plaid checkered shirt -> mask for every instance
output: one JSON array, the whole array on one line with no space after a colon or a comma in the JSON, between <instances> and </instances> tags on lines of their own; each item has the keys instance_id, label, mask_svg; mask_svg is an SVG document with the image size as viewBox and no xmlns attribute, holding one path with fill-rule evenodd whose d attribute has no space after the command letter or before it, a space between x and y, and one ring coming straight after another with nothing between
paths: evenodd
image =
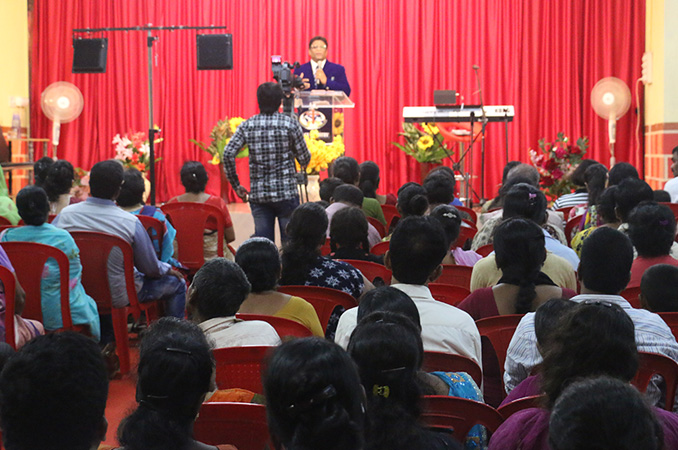
<instances>
[{"instance_id":1,"label":"plaid checkered shirt","mask_svg":"<svg viewBox=\"0 0 678 450\"><path fill-rule=\"evenodd\" d=\"M289 116L278 113L270 114L259 114L251 117L240 125L224 150L223 161L226 175L235 190L241 185L236 172L235 157L244 145L249 146L250 190L249 200L256 203L267 203L276 202L297 197L298 193L295 175L296 171L294 161L295 157L302 167L309 163L311 156L304 139L302 130L299 124Z\"/></svg>"}]
</instances>

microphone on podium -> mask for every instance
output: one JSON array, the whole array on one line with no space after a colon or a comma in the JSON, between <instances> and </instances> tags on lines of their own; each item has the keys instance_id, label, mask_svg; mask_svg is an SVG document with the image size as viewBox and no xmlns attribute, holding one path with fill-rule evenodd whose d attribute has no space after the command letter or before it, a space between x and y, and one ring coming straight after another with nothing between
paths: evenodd
<instances>
[{"instance_id":1,"label":"microphone on podium","mask_svg":"<svg viewBox=\"0 0 678 450\"><path fill-rule=\"evenodd\" d=\"M473 66L472 64L472 68L477 71L477 69L478 71L480 67L479 66L474 64Z\"/></svg>"}]
</instances>

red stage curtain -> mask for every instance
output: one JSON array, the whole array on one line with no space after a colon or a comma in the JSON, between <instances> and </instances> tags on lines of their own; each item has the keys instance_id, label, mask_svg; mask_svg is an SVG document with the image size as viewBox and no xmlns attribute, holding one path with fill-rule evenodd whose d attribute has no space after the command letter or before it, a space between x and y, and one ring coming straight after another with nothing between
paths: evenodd
<instances>
[{"instance_id":1,"label":"red stage curtain","mask_svg":"<svg viewBox=\"0 0 678 450\"><path fill-rule=\"evenodd\" d=\"M189 142L192 137L206 142L216 120L226 115L249 117L257 112L255 91L259 83L270 80L270 55L280 55L287 61L307 61L307 39L319 33L329 39L329 59L346 66L356 108L346 114L347 154L362 160L372 159L382 167L382 192L394 192L404 181L419 179L418 165L391 144L401 129L402 106L431 105L433 89L457 89L467 104L479 102L472 64L480 65L485 104L515 104L516 118L509 128L509 158L526 161L528 147L536 147L539 137L553 139L559 130L574 138L586 134L592 141L588 156L607 164L607 125L590 107L590 91L596 81L605 76L618 76L632 88L639 75L645 32L645 0L476 0L321 1L301 0L186 0L169 2L161 0L43 0L35 2L32 14L31 116L33 137L49 137L50 124L39 109L40 94L49 83L62 80L73 82L82 90L86 101L83 113L75 122L63 125L59 155L88 170L98 160L113 157L112 137L118 132L148 130L146 33L109 32L108 68L106 74L71 74L73 28L118 27L144 25L227 25L234 41L234 71L196 71L195 31L156 32L154 76L155 121L163 130L164 142L158 147L158 200L165 200L183 191L177 174L184 160L195 159L208 163L207 155ZM487 127L485 197L494 196L504 163L504 132L502 124L491 124ZM634 132L637 114L635 98L629 113L618 122L617 159L641 167L642 153L636 146ZM210 165L210 192L218 191L218 171ZM473 151L473 174L480 175L480 146ZM479 178L474 185L480 192Z\"/></svg>"}]
</instances>

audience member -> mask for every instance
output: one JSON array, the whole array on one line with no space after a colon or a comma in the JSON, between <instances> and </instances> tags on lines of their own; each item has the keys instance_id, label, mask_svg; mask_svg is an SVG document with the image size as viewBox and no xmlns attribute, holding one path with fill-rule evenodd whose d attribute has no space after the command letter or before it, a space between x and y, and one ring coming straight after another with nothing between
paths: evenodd
<instances>
[{"instance_id":1,"label":"audience member","mask_svg":"<svg viewBox=\"0 0 678 450\"><path fill-rule=\"evenodd\" d=\"M665 322L657 315L646 310L633 308L619 293L624 290L630 278L630 271L633 260L632 246L628 238L618 231L607 227L602 227L591 233L584 243L578 274L581 285L581 294L571 298L573 302L582 303L589 301L600 301L619 306L626 312L635 325L636 342L640 351L662 354L678 362L678 343ZM508 347L505 366L504 383L508 393L531 373L534 367L541 363L541 357L537 348L534 326L534 313L527 313L520 322ZM654 391L653 400L658 400L658 393Z\"/></svg>"},{"instance_id":2,"label":"audience member","mask_svg":"<svg viewBox=\"0 0 678 450\"><path fill-rule=\"evenodd\" d=\"M334 190L340 185L344 184L344 182L338 178L334 177L330 177L323 180L319 182L319 195L322 201L330 203L334 193Z\"/></svg>"},{"instance_id":3,"label":"audience member","mask_svg":"<svg viewBox=\"0 0 678 450\"><path fill-rule=\"evenodd\" d=\"M96 450L105 436L108 424L104 416L108 392L108 378L106 368L98 346L85 336L71 332L64 332L41 336L31 341L9 359L0 375L0 423L4 447L8 450L57 449Z\"/></svg>"},{"instance_id":4,"label":"audience member","mask_svg":"<svg viewBox=\"0 0 678 450\"><path fill-rule=\"evenodd\" d=\"M376 311L388 312L401 315L407 317L421 332L421 319L416 305L410 297L404 292L398 289L388 286L383 286L374 289L364 294L360 300L357 312L357 322L360 323L363 318Z\"/></svg>"},{"instance_id":5,"label":"audience member","mask_svg":"<svg viewBox=\"0 0 678 450\"><path fill-rule=\"evenodd\" d=\"M266 322L260 321L240 321L234 317L251 291L251 286L244 272L236 263L223 258L214 258L203 265L195 275L187 293L187 312L189 316L203 331L215 348L250 346L275 346L280 344L280 339L274 328Z\"/></svg>"},{"instance_id":6,"label":"audience member","mask_svg":"<svg viewBox=\"0 0 678 450\"><path fill-rule=\"evenodd\" d=\"M642 307L648 310L656 313L665 312L678 312L678 269L675 265L663 264L657 264L647 269L642 276L640 285L641 291L639 298Z\"/></svg>"},{"instance_id":7,"label":"audience member","mask_svg":"<svg viewBox=\"0 0 678 450\"><path fill-rule=\"evenodd\" d=\"M21 227L9 229L0 235L2 242L35 242L55 247L60 250L68 257L69 265L69 300L71 317L73 325L84 325L95 340L99 341L101 336L99 315L96 303L85 291L81 282L82 268L79 256L79 249L69 233L46 222L50 209L46 193L42 188L35 186L27 186L20 191L17 196L17 204L19 212L26 225ZM46 261L42 277L40 298L42 309L42 322L46 330L53 331L63 327L61 304L61 299L59 266L54 259L50 258Z\"/></svg>"},{"instance_id":8,"label":"audience member","mask_svg":"<svg viewBox=\"0 0 678 450\"><path fill-rule=\"evenodd\" d=\"M426 184L430 178L442 176L447 178L452 181L454 185L451 190L453 197L451 201L444 204L449 204L453 206L463 206L463 203L455 196L456 190L456 177L453 169L443 165L435 167L427 174L422 183L422 185Z\"/></svg>"},{"instance_id":9,"label":"audience member","mask_svg":"<svg viewBox=\"0 0 678 450\"><path fill-rule=\"evenodd\" d=\"M598 198L598 202L596 206L596 210L599 222L599 226L592 226L576 233L571 242L571 247L580 258L581 250L584 240L589 236L589 234L599 227L610 227L616 230L621 223L616 214L615 205L616 207L615 199L617 186L611 186L603 191Z\"/></svg>"},{"instance_id":10,"label":"audience member","mask_svg":"<svg viewBox=\"0 0 678 450\"><path fill-rule=\"evenodd\" d=\"M397 208L400 214L402 219L411 216L422 216L427 212L429 205L426 190L420 185L416 183L410 182L400 188L398 194Z\"/></svg>"},{"instance_id":11,"label":"audience member","mask_svg":"<svg viewBox=\"0 0 678 450\"><path fill-rule=\"evenodd\" d=\"M329 235L332 254L330 256L334 259L340 259L363 260L383 264L383 255L374 255L369 253L370 245L368 227L370 226L362 210L358 207L347 207L339 210L334 214L330 222L330 226Z\"/></svg>"},{"instance_id":12,"label":"audience member","mask_svg":"<svg viewBox=\"0 0 678 450\"><path fill-rule=\"evenodd\" d=\"M376 192L379 186L380 180L380 170L378 165L372 161L365 161L359 165L360 173L360 177L359 186L366 198L374 198L382 205L386 204L395 205L397 201L397 197L391 193L385 195L379 194Z\"/></svg>"},{"instance_id":13,"label":"audience member","mask_svg":"<svg viewBox=\"0 0 678 450\"><path fill-rule=\"evenodd\" d=\"M65 160L58 160L49 167L46 177L41 187L46 191L49 200L50 214L59 214L61 210L70 204L78 203L80 201L70 195L74 180L74 169L71 163Z\"/></svg>"},{"instance_id":14,"label":"audience member","mask_svg":"<svg viewBox=\"0 0 678 450\"><path fill-rule=\"evenodd\" d=\"M499 209L503 207L503 199L501 195L502 190L507 181L508 175L511 170L518 165L523 163L519 161L509 161L504 167L502 173L502 181L500 187L499 185L498 194L493 200L484 202L481 209L482 213L485 213L491 210L495 209Z\"/></svg>"},{"instance_id":15,"label":"audience member","mask_svg":"<svg viewBox=\"0 0 678 450\"><path fill-rule=\"evenodd\" d=\"M429 211L440 205L450 205L461 206L461 202L455 198L456 182L453 178L446 175L440 170L432 175L430 174L426 177L422 185L426 192L429 205Z\"/></svg>"},{"instance_id":16,"label":"audience member","mask_svg":"<svg viewBox=\"0 0 678 450\"><path fill-rule=\"evenodd\" d=\"M627 287L635 287L640 286L642 275L648 268L657 264L669 264L678 267L678 260L670 255L671 250L676 234L676 222L673 212L665 205L658 204L654 202L642 202L631 211L628 220L628 229L627 233L638 255L634 260L631 270L631 278Z\"/></svg>"},{"instance_id":17,"label":"audience member","mask_svg":"<svg viewBox=\"0 0 678 450\"><path fill-rule=\"evenodd\" d=\"M391 286L405 292L416 304L420 314L422 329L422 338L425 350L464 355L481 364L480 335L472 318L466 313L454 307L435 300L426 285L438 278L442 270L441 263L447 251L445 235L439 222L431 217L414 217L402 218L392 236L389 249L385 257L385 264L393 273ZM357 307L346 311L340 318L336 335L336 342L346 349L350 335L357 323Z\"/></svg>"},{"instance_id":18,"label":"audience member","mask_svg":"<svg viewBox=\"0 0 678 450\"><path fill-rule=\"evenodd\" d=\"M304 285L326 287L344 291L350 294L355 298L359 298L363 291L372 288L371 283L365 279L359 271L348 264L341 261L333 261L329 258L321 256L320 249L325 242L328 223L327 214L321 206L314 203L305 203L296 209L293 213L287 228L288 241L283 245L282 254L282 273L280 281L280 285Z\"/></svg>"},{"instance_id":19,"label":"audience member","mask_svg":"<svg viewBox=\"0 0 678 450\"><path fill-rule=\"evenodd\" d=\"M672 163L670 167L674 178L667 181L663 189L670 194L671 198L670 202L678 203L678 145L672 149Z\"/></svg>"},{"instance_id":20,"label":"audience member","mask_svg":"<svg viewBox=\"0 0 678 450\"><path fill-rule=\"evenodd\" d=\"M364 196L357 186L348 184L343 184L334 190L330 205L325 209L329 223L326 232L326 236L330 238L330 227L333 217L336 212L345 208L354 207L361 208ZM368 242L370 247L375 245L381 241L381 236L374 226L368 223ZM364 209L360 210L364 213Z\"/></svg>"},{"instance_id":21,"label":"audience member","mask_svg":"<svg viewBox=\"0 0 678 450\"><path fill-rule=\"evenodd\" d=\"M431 211L430 216L438 220L441 224L447 238L448 246L451 250L448 252L443 260L442 264L451 264L471 267L483 257L472 250L464 250L455 244L459 236L461 228L464 224L459 210L453 206L444 204L438 206Z\"/></svg>"},{"instance_id":22,"label":"audience member","mask_svg":"<svg viewBox=\"0 0 678 450\"><path fill-rule=\"evenodd\" d=\"M579 205L588 203L589 195L584 175L586 170L591 166L599 163L592 159L583 159L571 173L568 177L570 182L574 185L574 192L562 195L556 199L552 207L552 209L556 210L561 208L572 207Z\"/></svg>"},{"instance_id":23,"label":"audience member","mask_svg":"<svg viewBox=\"0 0 678 450\"><path fill-rule=\"evenodd\" d=\"M283 344L276 349L268 364L263 380L267 403L268 426L272 437L287 450L318 449L331 450L352 450L364 448L365 395L354 363L340 347L324 339L313 337L292 340Z\"/></svg>"},{"instance_id":24,"label":"audience member","mask_svg":"<svg viewBox=\"0 0 678 450\"><path fill-rule=\"evenodd\" d=\"M251 291L238 310L239 313L269 315L295 321L307 327L316 336L325 336L314 307L304 299L279 292L276 289L281 273L281 263L279 251L273 242L265 238L255 237L244 242L239 248L236 255L235 261L243 270L251 286Z\"/></svg>"},{"instance_id":25,"label":"audience member","mask_svg":"<svg viewBox=\"0 0 678 450\"><path fill-rule=\"evenodd\" d=\"M632 210L639 204L644 201L653 201L653 192L651 188L645 181L635 178L623 179L617 186L615 194L616 213L619 219L622 223L618 229L624 233L628 227L628 218Z\"/></svg>"},{"instance_id":26,"label":"audience member","mask_svg":"<svg viewBox=\"0 0 678 450\"><path fill-rule=\"evenodd\" d=\"M332 175L340 179L345 183L350 185L359 186L360 178L360 171L358 163L353 157L343 156L336 159L333 164ZM387 225L385 219L380 203L376 198L364 197L361 206L367 216L375 218L385 226Z\"/></svg>"},{"instance_id":27,"label":"audience member","mask_svg":"<svg viewBox=\"0 0 678 450\"><path fill-rule=\"evenodd\" d=\"M34 163L33 169L34 175L34 184L37 186L42 187L47 177L48 170L54 163L54 159L48 156L44 156Z\"/></svg>"},{"instance_id":28,"label":"audience member","mask_svg":"<svg viewBox=\"0 0 678 450\"><path fill-rule=\"evenodd\" d=\"M11 225L17 225L20 219L16 206L9 194L4 174L4 168L0 167L0 217L3 217L9 221Z\"/></svg>"},{"instance_id":29,"label":"audience member","mask_svg":"<svg viewBox=\"0 0 678 450\"><path fill-rule=\"evenodd\" d=\"M653 191L653 201L657 202L658 203L671 203L671 196L667 191L663 190L656 189L654 190Z\"/></svg>"},{"instance_id":30,"label":"audience member","mask_svg":"<svg viewBox=\"0 0 678 450\"><path fill-rule=\"evenodd\" d=\"M199 161L186 161L183 165L180 172L181 182L187 192L169 200L168 203L177 202L184 202L203 203L217 207L222 212L224 227L223 233L224 239L224 256L232 260L233 256L227 246L227 244L235 240L235 232L231 218L226 204L221 197L210 195L205 192L208 176L204 166ZM206 260L216 257L217 245L217 235L216 220L209 217L203 233L203 251Z\"/></svg>"},{"instance_id":31,"label":"audience member","mask_svg":"<svg viewBox=\"0 0 678 450\"><path fill-rule=\"evenodd\" d=\"M619 162L612 167L609 172L608 181L608 186L614 186L620 184L621 181L627 178L639 179L639 175L637 170L634 166L627 162Z\"/></svg>"},{"instance_id":32,"label":"audience member","mask_svg":"<svg viewBox=\"0 0 678 450\"><path fill-rule=\"evenodd\" d=\"M605 189L607 184L608 172L606 167L601 164L593 164L588 167L583 175L588 193L588 197L586 202L575 206L570 211L567 220L573 219L575 216L584 215L579 228L581 230L594 226L598 226L601 222L597 214L597 205L599 196Z\"/></svg>"},{"instance_id":33,"label":"audience member","mask_svg":"<svg viewBox=\"0 0 678 450\"><path fill-rule=\"evenodd\" d=\"M199 328L189 322L172 318L163 318L152 325L143 337L140 348L136 397L138 404L137 408L121 422L118 431L118 440L122 446L121 450L143 450L155 448L183 450L236 449L230 445L208 446L193 439L193 425L206 394L215 388L213 378L215 363L210 346Z\"/></svg>"}]
</instances>

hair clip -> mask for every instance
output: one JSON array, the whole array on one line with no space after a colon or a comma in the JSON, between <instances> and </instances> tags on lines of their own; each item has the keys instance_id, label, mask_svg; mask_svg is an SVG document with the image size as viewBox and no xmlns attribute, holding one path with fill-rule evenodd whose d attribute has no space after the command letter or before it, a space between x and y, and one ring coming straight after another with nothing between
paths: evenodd
<instances>
[{"instance_id":1,"label":"hair clip","mask_svg":"<svg viewBox=\"0 0 678 450\"><path fill-rule=\"evenodd\" d=\"M388 398L390 394L390 387L386 385L387 386L380 386L375 384L374 386L373 384L372 392L374 396L381 396L385 398Z\"/></svg>"},{"instance_id":2,"label":"hair clip","mask_svg":"<svg viewBox=\"0 0 678 450\"><path fill-rule=\"evenodd\" d=\"M337 394L336 390L334 386L330 384L324 388L318 393L307 400L291 404L286 408L290 411L300 413L308 410L317 403L318 403L336 396Z\"/></svg>"},{"instance_id":3,"label":"hair clip","mask_svg":"<svg viewBox=\"0 0 678 450\"><path fill-rule=\"evenodd\" d=\"M457 217L454 213L450 212L445 212L447 213L443 213L442 216L447 218L452 219Z\"/></svg>"},{"instance_id":4,"label":"hair clip","mask_svg":"<svg viewBox=\"0 0 678 450\"><path fill-rule=\"evenodd\" d=\"M665 226L669 225L669 220L663 219L658 221L661 226Z\"/></svg>"},{"instance_id":5,"label":"hair clip","mask_svg":"<svg viewBox=\"0 0 678 450\"><path fill-rule=\"evenodd\" d=\"M192 355L192 352L188 350L177 348L172 347L168 347L164 349L169 352L180 353L188 355Z\"/></svg>"},{"instance_id":6,"label":"hair clip","mask_svg":"<svg viewBox=\"0 0 678 450\"><path fill-rule=\"evenodd\" d=\"M528 193L528 197L529 199L533 199L536 198L537 194L535 193Z\"/></svg>"}]
</instances>

